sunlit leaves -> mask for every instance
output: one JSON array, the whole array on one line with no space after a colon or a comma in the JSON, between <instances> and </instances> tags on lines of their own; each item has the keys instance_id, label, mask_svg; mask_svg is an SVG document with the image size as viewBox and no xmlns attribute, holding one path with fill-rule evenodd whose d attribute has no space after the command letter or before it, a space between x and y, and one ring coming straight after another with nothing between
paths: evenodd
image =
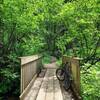
<instances>
[{"instance_id":1,"label":"sunlit leaves","mask_svg":"<svg viewBox=\"0 0 100 100\"><path fill-rule=\"evenodd\" d=\"M93 66L89 69L88 69L86 73L81 74L81 94L83 98L83 100L89 100L93 99L97 100L100 99L100 90L99 92L100 88L100 81L98 77L97 79L97 75L100 70L100 63L95 63L97 64ZM89 64L85 64L84 68L85 67L87 67L91 65ZM83 72L82 69L81 72Z\"/></svg>"},{"instance_id":2,"label":"sunlit leaves","mask_svg":"<svg viewBox=\"0 0 100 100\"><path fill-rule=\"evenodd\" d=\"M8 78L8 82L6 79L6 85L5 83L6 87L9 81L11 83L11 78L14 82L16 77L16 76L13 71L15 71L19 74L19 63L17 58L16 57L25 55L29 55L43 52L44 51L48 51L54 55L54 52L58 50L60 54L74 55L73 52L73 48L75 48L77 55L83 58L87 58L86 61L90 63L90 61L94 62L94 59L100 55L99 39L100 35L100 23L99 16L100 18L99 11L100 13L99 6L99 0L1 0L0 3L0 47L0 53L3 57L0 58L1 63L2 63L0 67L3 67L6 69L2 71L3 76ZM92 96L90 95L95 94L94 98L95 97L99 97L98 96L99 93L97 93L98 89L95 90L95 87L99 88L100 87L96 86L96 82L94 83L91 81L97 81L97 84L99 85L99 81L95 79L96 71L98 69L90 69L88 73L92 72L92 74L87 76L87 77L83 75L82 80L82 84L84 100L91 100ZM6 89L3 84L1 84L4 89L4 92L7 92ZM86 70L89 65L85 65L85 70ZM85 87L85 84L90 84L91 82L91 85L86 85ZM10 86L10 90L11 88L13 84L11 84ZM1 1L5 1L2 4ZM5 59L6 57L7 61L6 63ZM6 68L7 66L8 68L7 70Z\"/></svg>"}]
</instances>

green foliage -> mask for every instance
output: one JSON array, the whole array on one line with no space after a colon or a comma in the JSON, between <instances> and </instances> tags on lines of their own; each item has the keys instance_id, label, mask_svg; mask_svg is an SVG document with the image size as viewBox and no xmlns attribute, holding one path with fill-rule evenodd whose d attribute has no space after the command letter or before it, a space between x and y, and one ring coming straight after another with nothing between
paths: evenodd
<instances>
[{"instance_id":1,"label":"green foliage","mask_svg":"<svg viewBox=\"0 0 100 100\"><path fill-rule=\"evenodd\" d=\"M0 3L0 82L0 97L2 93L4 95L3 96L10 92L12 94L20 94L18 93L20 86L19 87L20 77L20 63L18 59L18 57L26 55L31 55L46 52L45 56L43 60L44 63L49 63L50 61L50 55L58 57L63 56L61 55L66 54L69 56L75 56L82 57L83 59L83 63L89 63L89 65L85 65L85 67L81 69L85 72L88 68L91 74L87 74L85 77L86 74L82 74L82 95L84 99L85 100L91 100L92 96L93 92L94 93L94 97L92 98L96 97L100 98L99 96L99 92L97 92L99 87L99 81L95 77L95 73L98 72L96 68L100 68L95 64L100 60L99 56L100 54L100 19L99 0L27 0L29 1L23 0L1 0ZM95 90L96 85L98 85L98 88ZM86 85L88 84L84 82L92 83L88 85ZM15 82L18 85L14 85ZM58 65L60 62L59 60ZM93 79L94 83L92 81ZM11 89L13 88L14 90Z\"/></svg>"},{"instance_id":2,"label":"green foliage","mask_svg":"<svg viewBox=\"0 0 100 100\"><path fill-rule=\"evenodd\" d=\"M82 70L81 73L81 93L83 100L99 100L100 98L100 90L99 92L100 88L100 63L96 63L96 65L94 65L89 69L87 71L85 70L86 71ZM84 65L83 69L90 66L90 64L85 64L85 67Z\"/></svg>"},{"instance_id":3,"label":"green foliage","mask_svg":"<svg viewBox=\"0 0 100 100\"><path fill-rule=\"evenodd\" d=\"M24 37L23 40L22 48L24 51L23 55L27 55L32 54L30 55L35 54L36 54L40 52L44 52L43 51L44 46L43 39L38 36L30 36L30 39L26 40Z\"/></svg>"},{"instance_id":4,"label":"green foliage","mask_svg":"<svg viewBox=\"0 0 100 100\"><path fill-rule=\"evenodd\" d=\"M2 57L0 57L0 62L1 60L0 65L0 97L3 96L5 97L12 94L15 95L19 96L17 95L19 95L19 91L20 91L18 87L19 87L20 81L19 82L20 76L20 70L19 65L20 67L19 63L20 64L18 59L17 59L15 54L13 53L14 54L5 55Z\"/></svg>"},{"instance_id":5,"label":"green foliage","mask_svg":"<svg viewBox=\"0 0 100 100\"><path fill-rule=\"evenodd\" d=\"M46 64L50 63L51 59L51 56L47 53L42 54L44 55L42 63L43 62L45 64Z\"/></svg>"},{"instance_id":6,"label":"green foliage","mask_svg":"<svg viewBox=\"0 0 100 100\"><path fill-rule=\"evenodd\" d=\"M68 34L70 38L70 40L73 40L71 41L76 43L74 44L69 44L73 46L71 47L79 47L77 56L84 57L86 57L91 55L94 53L90 50L92 49L94 51L96 44L96 42L99 40L99 31L96 26L96 20L98 20L99 16L99 14L94 10L96 10L98 6L97 1L93 0L94 1L89 0L88 2L88 0L84 0L84 2L80 0L81 1L76 1L75 3L75 1L71 3L66 3L63 7L62 11L60 13L61 18L64 22L66 26L67 29L68 27L68 30L66 34ZM68 43L69 42L65 41L63 45L62 43L61 46L64 45L65 47L65 43L68 44ZM60 40L64 40L64 38L62 39ZM65 38L66 39L66 35ZM96 41L94 40L98 40Z\"/></svg>"},{"instance_id":7,"label":"green foliage","mask_svg":"<svg viewBox=\"0 0 100 100\"><path fill-rule=\"evenodd\" d=\"M57 60L56 64L60 67L62 63L62 59L58 59L60 60Z\"/></svg>"},{"instance_id":8,"label":"green foliage","mask_svg":"<svg viewBox=\"0 0 100 100\"><path fill-rule=\"evenodd\" d=\"M1 76L3 79L0 84L0 94L4 94L3 95L8 92L12 92L13 90L12 89L16 87L16 86L20 84L16 84L19 83L15 80L17 79L18 81L19 76L17 72L13 73L13 71L12 73L10 68L4 68L6 69L2 69L0 72ZM14 84L11 84L12 83ZM17 91L17 90L16 89L16 91Z\"/></svg>"}]
</instances>

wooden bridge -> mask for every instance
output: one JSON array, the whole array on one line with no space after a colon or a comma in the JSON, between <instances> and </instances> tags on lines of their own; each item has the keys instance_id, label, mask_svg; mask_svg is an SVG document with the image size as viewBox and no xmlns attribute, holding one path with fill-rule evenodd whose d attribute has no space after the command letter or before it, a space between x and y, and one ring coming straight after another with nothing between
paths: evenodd
<instances>
[{"instance_id":1,"label":"wooden bridge","mask_svg":"<svg viewBox=\"0 0 100 100\"><path fill-rule=\"evenodd\" d=\"M54 62L53 66L49 64L49 66L47 65L44 66L46 70L41 70L46 72L45 73L45 74L41 76L41 74L39 77L39 69L43 68L42 61L42 56L41 56L33 55L35 56L21 57L21 91L20 100L67 100L71 100L73 99L69 99L65 98L65 99L64 98L59 82L55 74L56 69L57 67L55 63ZM76 79L77 83L76 87L78 92L79 88L79 77L78 77L79 75L75 73L75 71L74 72L73 74L78 75L74 77ZM75 68L76 68L74 64L75 69L73 70L77 70ZM65 59L64 60L65 62Z\"/></svg>"}]
</instances>

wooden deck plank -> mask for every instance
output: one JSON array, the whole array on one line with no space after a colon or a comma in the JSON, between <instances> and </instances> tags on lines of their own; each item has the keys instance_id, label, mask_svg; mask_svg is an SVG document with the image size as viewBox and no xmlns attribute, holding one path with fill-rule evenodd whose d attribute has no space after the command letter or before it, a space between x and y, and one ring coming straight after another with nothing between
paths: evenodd
<instances>
[{"instance_id":1,"label":"wooden deck plank","mask_svg":"<svg viewBox=\"0 0 100 100\"><path fill-rule=\"evenodd\" d=\"M53 100L54 98L54 87L53 80L54 78L53 77L55 72L54 69L48 69L49 71L48 83L47 88L46 95L46 99L44 100Z\"/></svg>"},{"instance_id":2,"label":"wooden deck plank","mask_svg":"<svg viewBox=\"0 0 100 100\"><path fill-rule=\"evenodd\" d=\"M37 97L36 100L45 100L46 93L48 81L49 70L47 70L47 71L44 78L40 89Z\"/></svg>"},{"instance_id":3,"label":"wooden deck plank","mask_svg":"<svg viewBox=\"0 0 100 100\"><path fill-rule=\"evenodd\" d=\"M56 73L54 76L54 100L63 100L63 97L62 92L60 86L59 81L56 76Z\"/></svg>"},{"instance_id":4,"label":"wooden deck plank","mask_svg":"<svg viewBox=\"0 0 100 100\"><path fill-rule=\"evenodd\" d=\"M44 77L43 84L42 85L44 86L41 86L38 96L36 100L63 100L63 98L61 90L60 85L55 73L56 71L56 69L52 68L54 69L49 68L51 69L47 69L46 77Z\"/></svg>"},{"instance_id":5,"label":"wooden deck plank","mask_svg":"<svg viewBox=\"0 0 100 100\"><path fill-rule=\"evenodd\" d=\"M34 83L28 94L26 95L25 100L30 100L32 97L33 99L32 100L36 100L36 98L38 94L40 87L42 83L43 78L37 78Z\"/></svg>"},{"instance_id":6,"label":"wooden deck plank","mask_svg":"<svg viewBox=\"0 0 100 100\"><path fill-rule=\"evenodd\" d=\"M56 74L56 69L52 68L48 69L50 68L48 68L44 77L45 78L37 78L34 83L32 87L29 92L23 100L63 100L63 98L59 82L57 78L55 72Z\"/></svg>"}]
</instances>

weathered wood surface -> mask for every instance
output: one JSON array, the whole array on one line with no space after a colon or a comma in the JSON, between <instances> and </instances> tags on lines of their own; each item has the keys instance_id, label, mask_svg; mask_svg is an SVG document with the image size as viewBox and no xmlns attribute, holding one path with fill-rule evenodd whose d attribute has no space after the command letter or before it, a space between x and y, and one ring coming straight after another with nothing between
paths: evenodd
<instances>
[{"instance_id":1,"label":"weathered wood surface","mask_svg":"<svg viewBox=\"0 0 100 100\"><path fill-rule=\"evenodd\" d=\"M34 82L37 77L37 75L35 75L31 81L25 89L21 94L20 96L20 100L24 100L24 99L28 93L32 86Z\"/></svg>"},{"instance_id":2,"label":"weathered wood surface","mask_svg":"<svg viewBox=\"0 0 100 100\"><path fill-rule=\"evenodd\" d=\"M21 60L21 65L23 65L34 61L42 57L43 56L37 55L33 55L31 56L19 57Z\"/></svg>"},{"instance_id":3,"label":"weathered wood surface","mask_svg":"<svg viewBox=\"0 0 100 100\"><path fill-rule=\"evenodd\" d=\"M48 70L47 71L44 78L40 89L37 97L36 100L45 100L46 92L48 81L48 79L49 75Z\"/></svg>"},{"instance_id":4,"label":"weathered wood surface","mask_svg":"<svg viewBox=\"0 0 100 100\"><path fill-rule=\"evenodd\" d=\"M36 55L34 56L20 57L21 59L21 94L22 94L29 84L34 77L37 73L37 71L38 67L42 65L42 60L41 56Z\"/></svg>"},{"instance_id":5,"label":"weathered wood surface","mask_svg":"<svg viewBox=\"0 0 100 100\"><path fill-rule=\"evenodd\" d=\"M63 97L60 85L58 80L55 74L54 79L54 100L63 100Z\"/></svg>"},{"instance_id":6,"label":"weathered wood surface","mask_svg":"<svg viewBox=\"0 0 100 100\"><path fill-rule=\"evenodd\" d=\"M24 100L31 100L32 97L32 100L37 100L36 99L37 95L39 91L43 78L37 78L34 83L30 90L25 97ZM35 99L33 99L33 98L34 98Z\"/></svg>"},{"instance_id":7,"label":"weathered wood surface","mask_svg":"<svg viewBox=\"0 0 100 100\"><path fill-rule=\"evenodd\" d=\"M73 79L73 85L72 83L73 87L74 89L75 87L75 91L80 94L80 59L76 57L71 57L63 56L62 62L64 63L68 62L72 65L71 66L70 65Z\"/></svg>"},{"instance_id":8,"label":"weathered wood surface","mask_svg":"<svg viewBox=\"0 0 100 100\"><path fill-rule=\"evenodd\" d=\"M72 100L70 95L69 97L67 93L67 97L65 96L63 94L58 80L56 76L56 70L57 66L55 62L53 62L49 64L45 64L44 66L47 70L45 76L41 78L40 77L36 78L37 76L37 66L41 66L42 64L42 62L41 57L37 58L36 56L36 59L31 57L28 58L28 62L27 59L26 61L27 57L24 57L20 58L24 60L22 60L21 69L21 93L20 100L68 100ZM79 60L74 58L73 59L69 57L63 57L63 61L65 64L66 60L71 63L71 68L74 80L75 85L77 89L78 92L80 89L80 75ZM65 97L67 98L65 99L64 97ZM25 60L25 64L24 62Z\"/></svg>"},{"instance_id":9,"label":"weathered wood surface","mask_svg":"<svg viewBox=\"0 0 100 100\"><path fill-rule=\"evenodd\" d=\"M60 86L58 79L56 77L55 73L56 69L52 68L48 69L50 68L48 68L44 77L45 78L37 78L34 83L32 87L25 97L25 98L22 99L25 100L63 100L62 92Z\"/></svg>"}]
</instances>

